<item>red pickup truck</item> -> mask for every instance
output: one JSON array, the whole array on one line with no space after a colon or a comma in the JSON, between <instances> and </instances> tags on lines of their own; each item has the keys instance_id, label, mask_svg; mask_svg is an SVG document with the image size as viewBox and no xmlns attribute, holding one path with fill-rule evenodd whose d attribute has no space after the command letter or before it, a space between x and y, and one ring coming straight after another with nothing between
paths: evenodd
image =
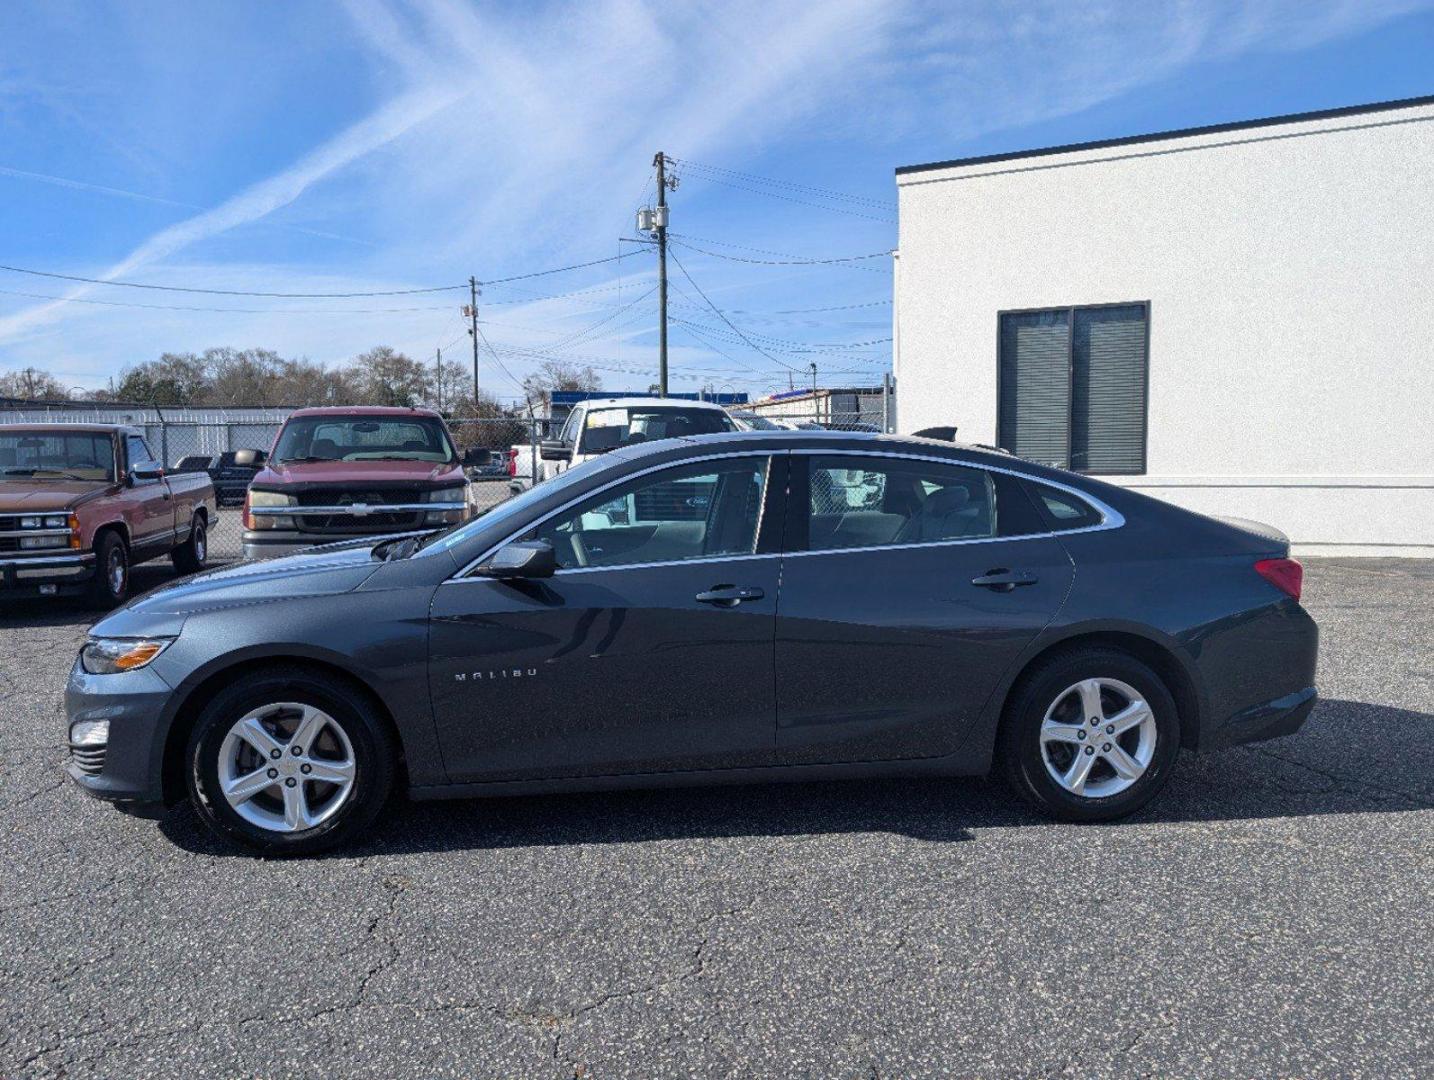
<instances>
[{"instance_id":1,"label":"red pickup truck","mask_svg":"<svg viewBox=\"0 0 1434 1080\"><path fill-rule=\"evenodd\" d=\"M85 594L95 606L110 607L128 596L131 565L168 554L180 572L202 570L207 560L207 530L216 517L214 490L206 473L166 477L140 429L120 425L0 424L0 597Z\"/></svg>"},{"instance_id":2,"label":"red pickup truck","mask_svg":"<svg viewBox=\"0 0 1434 1080\"><path fill-rule=\"evenodd\" d=\"M307 547L359 537L431 529L469 519L478 508L464 465L483 465L491 458L488 450L474 449L460 456L442 417L431 410L393 407L351 406L302 409L291 414L278 434L266 464L250 483L243 510L243 555L248 560L286 555Z\"/></svg>"}]
</instances>

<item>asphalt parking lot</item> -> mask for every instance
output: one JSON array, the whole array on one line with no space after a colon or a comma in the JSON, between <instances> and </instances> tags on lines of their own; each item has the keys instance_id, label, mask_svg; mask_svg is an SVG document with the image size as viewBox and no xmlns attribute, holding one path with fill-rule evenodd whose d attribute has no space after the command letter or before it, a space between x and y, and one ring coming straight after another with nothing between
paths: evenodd
<instances>
[{"instance_id":1,"label":"asphalt parking lot","mask_svg":"<svg viewBox=\"0 0 1434 1080\"><path fill-rule=\"evenodd\" d=\"M69 604L28 604L0 612L0 804L4 810L0 925L0 1076L1025 1076L1412 1077L1434 1072L1434 563L1352 560L1308 563L1305 601L1322 626L1321 704L1298 736L1198 759L1186 754L1167 793L1139 817L1110 827L1053 825L1021 809L1000 786L981 782L891 782L633 793L399 806L362 850L314 861L264 862L217 848L185 808L158 822L131 818L81 796L63 777L62 684L91 616ZM167 563L135 572L140 588L168 580Z\"/></svg>"}]
</instances>

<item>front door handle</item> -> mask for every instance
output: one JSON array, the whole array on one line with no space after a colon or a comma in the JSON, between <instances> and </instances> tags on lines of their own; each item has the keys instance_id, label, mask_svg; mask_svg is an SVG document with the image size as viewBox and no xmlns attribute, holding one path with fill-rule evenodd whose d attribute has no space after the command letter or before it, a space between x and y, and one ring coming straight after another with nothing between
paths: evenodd
<instances>
[{"instance_id":1,"label":"front door handle","mask_svg":"<svg viewBox=\"0 0 1434 1080\"><path fill-rule=\"evenodd\" d=\"M1038 580L1037 576L1027 571L1002 568L993 568L982 575L972 579L972 585L987 588L997 592L1011 592L1018 586L1027 586L1036 584Z\"/></svg>"},{"instance_id":2,"label":"front door handle","mask_svg":"<svg viewBox=\"0 0 1434 1080\"><path fill-rule=\"evenodd\" d=\"M760 587L744 586L718 585L709 590L698 593L694 599L698 602L705 603L720 607L730 608L735 607L744 601L758 600L764 598L764 592Z\"/></svg>"}]
</instances>

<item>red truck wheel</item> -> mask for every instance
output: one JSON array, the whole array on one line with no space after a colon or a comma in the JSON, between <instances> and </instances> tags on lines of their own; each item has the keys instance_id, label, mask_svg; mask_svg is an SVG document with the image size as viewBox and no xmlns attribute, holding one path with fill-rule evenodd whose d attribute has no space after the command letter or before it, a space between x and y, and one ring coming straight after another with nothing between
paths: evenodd
<instances>
[{"instance_id":1,"label":"red truck wheel","mask_svg":"<svg viewBox=\"0 0 1434 1080\"><path fill-rule=\"evenodd\" d=\"M130 577L127 548L122 538L115 531L104 531L97 537L95 545L95 575L91 583L88 598L90 605L97 608L110 608L122 602L128 594Z\"/></svg>"}]
</instances>

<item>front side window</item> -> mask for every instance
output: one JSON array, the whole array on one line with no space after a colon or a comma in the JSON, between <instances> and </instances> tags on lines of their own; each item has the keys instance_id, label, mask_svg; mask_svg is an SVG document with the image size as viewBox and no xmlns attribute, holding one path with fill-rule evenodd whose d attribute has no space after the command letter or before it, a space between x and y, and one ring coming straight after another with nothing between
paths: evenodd
<instances>
[{"instance_id":1,"label":"front side window","mask_svg":"<svg viewBox=\"0 0 1434 1080\"><path fill-rule=\"evenodd\" d=\"M667 406L635 406L609 408L597 407L588 411L583 427L582 443L578 451L585 454L605 452L635 443L670 438L678 438L736 430L736 426L726 413L716 409L697 409Z\"/></svg>"},{"instance_id":2,"label":"front side window","mask_svg":"<svg viewBox=\"0 0 1434 1080\"><path fill-rule=\"evenodd\" d=\"M994 537L996 533L996 494L992 476L983 470L934 462L850 455L811 456L809 478L809 549L815 551Z\"/></svg>"},{"instance_id":3,"label":"front side window","mask_svg":"<svg viewBox=\"0 0 1434 1080\"><path fill-rule=\"evenodd\" d=\"M276 461L300 462L311 461L411 460L444 463L456 460L456 454L441 421L425 417L342 417L308 416L289 419L281 432L273 456Z\"/></svg>"},{"instance_id":4,"label":"front side window","mask_svg":"<svg viewBox=\"0 0 1434 1080\"><path fill-rule=\"evenodd\" d=\"M755 456L691 463L644 475L594 495L537 527L524 538L545 540L554 546L559 567L567 569L681 561L727 555L745 555L755 551L769 459Z\"/></svg>"},{"instance_id":5,"label":"front side window","mask_svg":"<svg viewBox=\"0 0 1434 1080\"><path fill-rule=\"evenodd\" d=\"M0 478L19 476L43 479L76 479L111 481L114 477L113 445L109 436L102 434L14 430L0 433Z\"/></svg>"}]
</instances>

